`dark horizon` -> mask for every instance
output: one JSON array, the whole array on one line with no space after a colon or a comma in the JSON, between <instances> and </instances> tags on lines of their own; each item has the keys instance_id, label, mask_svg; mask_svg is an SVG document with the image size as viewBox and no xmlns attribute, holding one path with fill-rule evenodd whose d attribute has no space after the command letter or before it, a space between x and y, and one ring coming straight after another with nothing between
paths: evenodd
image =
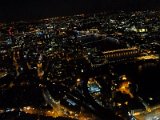
<instances>
[{"instance_id":1,"label":"dark horizon","mask_svg":"<svg viewBox=\"0 0 160 120\"><path fill-rule=\"evenodd\" d=\"M90 13L107 11L132 10L142 10L155 9L159 9L160 3L160 1L158 0L73 0L46 0L36 0L32 1L30 0L26 1L28 0L1 0L0 3L0 21L7 21L22 20L37 19L51 17L58 16L62 16L78 14L83 13Z\"/></svg>"}]
</instances>

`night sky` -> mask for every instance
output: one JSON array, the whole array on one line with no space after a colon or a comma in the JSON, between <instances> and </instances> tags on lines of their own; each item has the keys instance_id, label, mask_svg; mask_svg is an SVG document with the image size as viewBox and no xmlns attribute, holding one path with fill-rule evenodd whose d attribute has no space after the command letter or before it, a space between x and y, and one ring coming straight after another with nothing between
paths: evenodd
<instances>
[{"instance_id":1,"label":"night sky","mask_svg":"<svg viewBox=\"0 0 160 120\"><path fill-rule=\"evenodd\" d=\"M0 0L0 21L2 21L9 20L7 21L17 20L32 19L49 17L54 16L70 15L74 14L83 13L91 13L100 11L104 11L123 10L136 10L155 9L159 9L160 5L160 0Z\"/></svg>"}]
</instances>

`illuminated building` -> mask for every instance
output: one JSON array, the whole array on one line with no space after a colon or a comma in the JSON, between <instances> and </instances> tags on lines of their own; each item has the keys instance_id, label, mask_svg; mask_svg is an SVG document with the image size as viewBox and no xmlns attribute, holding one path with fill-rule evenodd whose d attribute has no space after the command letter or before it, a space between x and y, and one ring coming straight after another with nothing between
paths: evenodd
<instances>
[{"instance_id":1,"label":"illuminated building","mask_svg":"<svg viewBox=\"0 0 160 120\"><path fill-rule=\"evenodd\" d=\"M111 60L112 59L116 60L117 59L129 58L133 58L137 56L141 53L140 49L139 49L136 47L131 47L133 48L119 49L114 50L103 52L103 53L106 59Z\"/></svg>"}]
</instances>

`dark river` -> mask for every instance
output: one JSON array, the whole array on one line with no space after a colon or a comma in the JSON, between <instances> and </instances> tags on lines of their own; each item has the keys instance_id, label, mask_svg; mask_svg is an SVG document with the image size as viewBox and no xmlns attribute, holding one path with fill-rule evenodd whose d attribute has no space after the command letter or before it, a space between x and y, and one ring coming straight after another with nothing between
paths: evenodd
<instances>
[{"instance_id":1,"label":"dark river","mask_svg":"<svg viewBox=\"0 0 160 120\"><path fill-rule=\"evenodd\" d=\"M115 69L117 73L121 75L122 74L126 74L129 80L130 80L134 83L137 84L138 88L137 94L142 97L145 101L152 105L153 104L155 104L160 103L160 70L160 63L158 62L149 62L145 63L137 63L135 64L131 63L126 65L126 64L121 65L117 65ZM151 98L153 100L148 100Z\"/></svg>"}]
</instances>

